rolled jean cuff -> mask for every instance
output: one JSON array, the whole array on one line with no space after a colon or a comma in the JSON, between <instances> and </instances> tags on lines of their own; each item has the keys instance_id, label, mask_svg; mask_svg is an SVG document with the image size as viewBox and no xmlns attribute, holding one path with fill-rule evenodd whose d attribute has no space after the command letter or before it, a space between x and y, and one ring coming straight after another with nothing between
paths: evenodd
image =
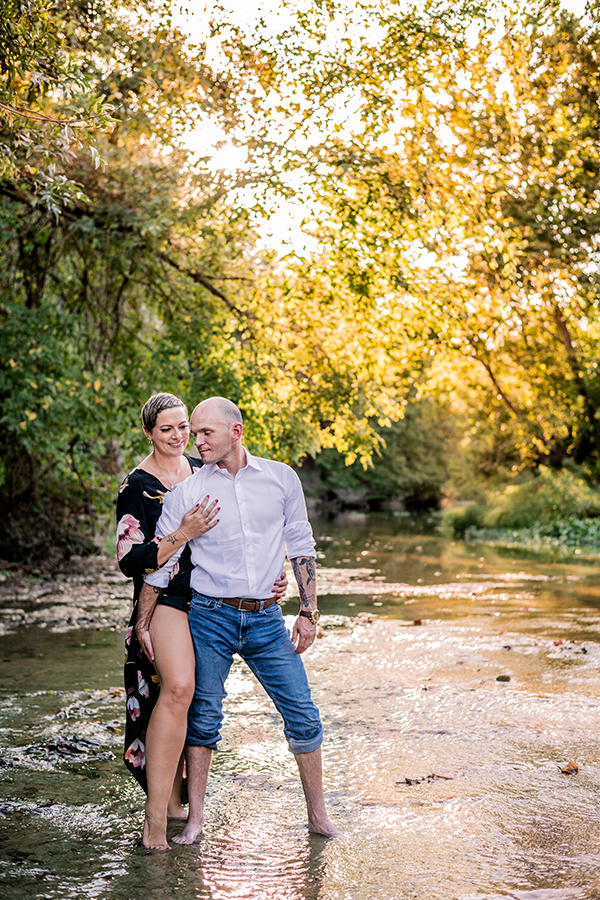
<instances>
[{"instance_id":1,"label":"rolled jean cuff","mask_svg":"<svg viewBox=\"0 0 600 900\"><path fill-rule=\"evenodd\" d=\"M205 747L213 751L217 750L218 744L220 738L211 742L204 742L200 739L195 738L195 737L188 734L186 737L185 744L186 746L195 747Z\"/></svg>"},{"instance_id":2,"label":"rolled jean cuff","mask_svg":"<svg viewBox=\"0 0 600 900\"><path fill-rule=\"evenodd\" d=\"M288 733L286 735L289 750L294 754L310 753L318 749L322 745L324 734L322 725L316 736L308 740L299 740L291 738Z\"/></svg>"}]
</instances>

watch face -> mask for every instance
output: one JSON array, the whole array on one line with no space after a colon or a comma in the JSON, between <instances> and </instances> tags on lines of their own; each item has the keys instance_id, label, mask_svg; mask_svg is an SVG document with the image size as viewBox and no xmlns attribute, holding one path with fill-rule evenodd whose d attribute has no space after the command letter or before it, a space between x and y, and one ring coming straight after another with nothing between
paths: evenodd
<instances>
[{"instance_id":1,"label":"watch face","mask_svg":"<svg viewBox=\"0 0 600 900\"><path fill-rule=\"evenodd\" d=\"M317 624L321 616L321 612L317 609L312 611L310 617L309 617L312 624Z\"/></svg>"}]
</instances>

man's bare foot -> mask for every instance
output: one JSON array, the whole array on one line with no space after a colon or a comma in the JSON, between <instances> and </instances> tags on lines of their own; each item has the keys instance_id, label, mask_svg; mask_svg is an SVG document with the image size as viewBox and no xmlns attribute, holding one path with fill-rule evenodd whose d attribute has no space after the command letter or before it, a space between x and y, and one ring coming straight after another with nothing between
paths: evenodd
<instances>
[{"instance_id":1,"label":"man's bare foot","mask_svg":"<svg viewBox=\"0 0 600 900\"><path fill-rule=\"evenodd\" d=\"M166 821L160 825L153 823L146 813L144 821L143 834L142 842L145 849L152 851L165 851L171 849L168 844L166 838Z\"/></svg>"},{"instance_id":2,"label":"man's bare foot","mask_svg":"<svg viewBox=\"0 0 600 900\"><path fill-rule=\"evenodd\" d=\"M203 820L196 822L192 822L188 820L188 823L185 828L180 834L173 837L172 839L174 843L187 845L195 842L202 832L203 828Z\"/></svg>"},{"instance_id":3,"label":"man's bare foot","mask_svg":"<svg viewBox=\"0 0 600 900\"><path fill-rule=\"evenodd\" d=\"M321 819L309 821L308 826L309 832L329 838L334 838L339 837L341 833L326 816Z\"/></svg>"}]
</instances>

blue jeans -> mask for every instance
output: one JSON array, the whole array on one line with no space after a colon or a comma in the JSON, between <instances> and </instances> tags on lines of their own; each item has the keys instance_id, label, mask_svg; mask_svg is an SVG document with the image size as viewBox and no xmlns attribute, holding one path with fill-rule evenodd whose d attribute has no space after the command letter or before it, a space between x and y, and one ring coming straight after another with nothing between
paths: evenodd
<instances>
[{"instance_id":1,"label":"blue jeans","mask_svg":"<svg viewBox=\"0 0 600 900\"><path fill-rule=\"evenodd\" d=\"M323 739L323 730L318 710L313 701L301 657L296 653L285 625L279 604L275 603L260 611L249 612L224 604L220 599L208 597L193 590L189 621L196 656L195 693L188 714L187 744L215 749L219 740L222 720L222 703L226 694L224 686L236 652L245 661L273 701L284 720L284 733L292 753L308 753L319 748Z\"/></svg>"}]
</instances>

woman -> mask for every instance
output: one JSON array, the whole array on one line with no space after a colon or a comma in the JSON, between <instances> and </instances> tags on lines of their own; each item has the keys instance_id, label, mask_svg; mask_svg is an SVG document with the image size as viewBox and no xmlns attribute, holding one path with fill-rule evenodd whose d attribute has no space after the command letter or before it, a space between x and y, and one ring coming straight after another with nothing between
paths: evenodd
<instances>
[{"instance_id":1,"label":"woman","mask_svg":"<svg viewBox=\"0 0 600 900\"><path fill-rule=\"evenodd\" d=\"M217 525L217 499L207 506L207 499L186 513L176 531L160 540L153 537L165 494L201 466L201 461L184 455L190 435L187 409L180 399L167 392L151 396L142 409L142 422L145 435L152 445L152 451L126 478L120 488L117 506L117 556L122 573L134 580L134 606L126 637L125 681L127 700L124 761L147 794L142 844L148 849L169 849L166 834L167 817L186 818L181 799L183 764L182 752L185 739L188 707L193 696L195 661L187 619L190 596L189 579L191 571L190 552L186 545L168 587L156 598L150 624L150 634L154 655L154 665L144 654L135 631L144 575L158 569L184 544ZM287 580L276 583L275 594L284 595Z\"/></svg>"}]
</instances>

